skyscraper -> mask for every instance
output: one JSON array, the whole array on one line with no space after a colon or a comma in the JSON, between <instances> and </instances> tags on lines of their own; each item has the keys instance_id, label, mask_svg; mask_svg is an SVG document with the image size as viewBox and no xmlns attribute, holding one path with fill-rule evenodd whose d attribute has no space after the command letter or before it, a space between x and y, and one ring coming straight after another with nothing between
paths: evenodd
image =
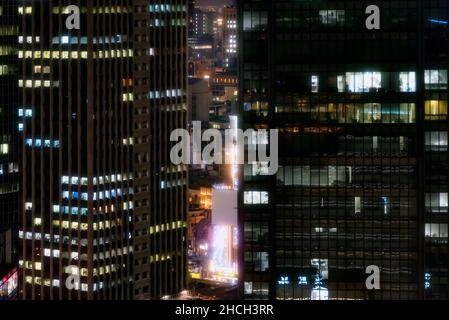
<instances>
[{"instance_id":1,"label":"skyscraper","mask_svg":"<svg viewBox=\"0 0 449 320\"><path fill-rule=\"evenodd\" d=\"M243 244L241 258L243 264L242 293L245 298L303 299L435 299L448 298L448 145L447 101L448 97L448 3L416 0L380 2L380 29L368 29L365 22L370 15L365 13L370 1L261 1L239 0L240 103L244 128L276 128L279 132L279 170L276 176L262 176L260 167L245 165L239 208ZM369 291L365 283L368 266L380 268L380 288Z\"/></svg>"},{"instance_id":2,"label":"skyscraper","mask_svg":"<svg viewBox=\"0 0 449 320\"><path fill-rule=\"evenodd\" d=\"M151 296L175 292L185 287L185 266L186 190L187 178L186 167L169 166L169 137L172 129L186 127L185 77L186 61L186 6L183 2L166 4L144 0L137 7L130 1L121 1L107 6L97 2L60 2L56 4L21 0L20 4L5 1L0 7L1 66L0 75L1 92L0 121L2 135L0 161L0 233L2 273L6 263L13 264L17 255L17 234L20 238L21 296L26 299L128 299L143 293ZM78 5L81 13L81 28L69 31L65 20L73 13L68 5ZM135 261L133 255L132 241L134 234L137 240ZM19 153L22 187L19 205ZM20 232L16 229L19 209L21 220ZM134 216L136 223L135 235L132 227ZM134 274L138 283L133 291Z\"/></svg>"},{"instance_id":3,"label":"skyscraper","mask_svg":"<svg viewBox=\"0 0 449 320\"><path fill-rule=\"evenodd\" d=\"M223 20L223 55L224 59L223 66L229 69L228 71L232 73L236 73L237 69L237 8L234 6L230 6L222 8Z\"/></svg>"},{"instance_id":4,"label":"skyscraper","mask_svg":"<svg viewBox=\"0 0 449 320\"><path fill-rule=\"evenodd\" d=\"M22 134L21 155L22 185L21 226L19 235L21 239L21 291L23 299L128 299L132 297L133 266L132 245L133 180L134 176L133 147L133 55L132 38L133 8L131 0L125 0L106 5L100 1L21 1L18 10L21 22L18 55L20 62L19 84L21 99L19 113ZM67 30L66 20L73 12L69 10L68 5L78 5L80 10L80 29Z\"/></svg>"},{"instance_id":5,"label":"skyscraper","mask_svg":"<svg viewBox=\"0 0 449 320\"><path fill-rule=\"evenodd\" d=\"M186 94L187 80L187 0L161 1L135 0L133 4L136 11L134 21L135 56L134 61L134 86L135 90L134 113L134 147L135 169L134 227L135 233L134 244L135 272L134 296L138 298L158 297L177 293L186 288L187 253L186 224L188 200L187 195L188 169L186 165L172 165L170 158L170 135L173 130L187 128L187 98Z\"/></svg>"},{"instance_id":6,"label":"skyscraper","mask_svg":"<svg viewBox=\"0 0 449 320\"><path fill-rule=\"evenodd\" d=\"M18 209L19 181L18 171L19 167L18 160L18 131L17 122L18 116L17 112L18 98L17 75L18 70L17 65L17 41L18 29L17 10L14 1L3 1L0 5L0 283L4 277L9 275L15 268L18 256L17 251ZM3 289L0 287L0 299L6 298L11 294L10 290L5 294Z\"/></svg>"},{"instance_id":7,"label":"skyscraper","mask_svg":"<svg viewBox=\"0 0 449 320\"><path fill-rule=\"evenodd\" d=\"M185 256L187 168L183 166L172 166L170 162L170 134L172 130L186 127L186 71L187 11L185 1L140 1L122 0L107 5L100 1L75 1L46 2L24 1L18 9L22 22L19 39L20 73L18 83L21 91L22 101L18 112L22 134L21 166L23 175L21 242L22 295L24 299L131 299L137 297L156 297L185 289ZM77 5L80 10L80 29L67 30L66 20L74 13L68 5Z\"/></svg>"}]
</instances>

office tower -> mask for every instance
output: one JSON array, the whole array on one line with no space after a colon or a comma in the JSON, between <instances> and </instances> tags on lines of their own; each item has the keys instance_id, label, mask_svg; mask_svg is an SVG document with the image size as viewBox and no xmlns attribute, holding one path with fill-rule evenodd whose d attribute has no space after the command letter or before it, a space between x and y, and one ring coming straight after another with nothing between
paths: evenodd
<instances>
[{"instance_id":1,"label":"office tower","mask_svg":"<svg viewBox=\"0 0 449 320\"><path fill-rule=\"evenodd\" d=\"M222 9L223 19L223 25L222 23L223 31L223 58L224 56L223 66L229 69L230 72L235 73L237 72L237 15L237 8L233 6L231 7L225 7Z\"/></svg>"},{"instance_id":2,"label":"office tower","mask_svg":"<svg viewBox=\"0 0 449 320\"><path fill-rule=\"evenodd\" d=\"M216 13L215 11L210 9L194 8L192 12L190 13L192 18L193 23L192 28L193 35L197 36L212 35L213 33L213 23Z\"/></svg>"},{"instance_id":3,"label":"office tower","mask_svg":"<svg viewBox=\"0 0 449 320\"><path fill-rule=\"evenodd\" d=\"M20 61L19 83L21 100L18 113L20 117L22 190L20 238L21 295L23 299L129 299L133 297L133 280L132 231L134 163L133 145L134 141L133 104L133 56L132 37L134 0L115 1L19 1L20 29L18 57ZM69 4L80 8L80 28L68 30L65 22L75 11L70 11Z\"/></svg>"},{"instance_id":4,"label":"office tower","mask_svg":"<svg viewBox=\"0 0 449 320\"><path fill-rule=\"evenodd\" d=\"M178 293L186 288L187 260L186 243L187 225L186 221L188 204L187 190L188 174L186 165L173 165L170 159L170 135L173 130L187 128L187 98L186 94L187 66L187 0L163 1L132 0L135 9L134 26L135 53L134 62L134 148L135 168L134 227L135 233L134 244L135 272L134 293L135 298L157 297Z\"/></svg>"},{"instance_id":5,"label":"office tower","mask_svg":"<svg viewBox=\"0 0 449 320\"><path fill-rule=\"evenodd\" d=\"M18 116L17 112L18 98L17 75L17 52L16 47L18 31L17 22L17 8L14 1L1 1L0 6L0 299L10 299L16 292L17 273L16 269L17 259L18 198L19 194L18 155L18 133L17 122ZM14 286L10 285L14 277Z\"/></svg>"},{"instance_id":6,"label":"office tower","mask_svg":"<svg viewBox=\"0 0 449 320\"><path fill-rule=\"evenodd\" d=\"M194 14L193 14L195 10L196 5L195 4L195 0L188 0L188 23L188 35L189 37L195 35L195 31Z\"/></svg>"},{"instance_id":7,"label":"office tower","mask_svg":"<svg viewBox=\"0 0 449 320\"><path fill-rule=\"evenodd\" d=\"M447 162L448 36L448 2L419 1L380 1L380 29L368 30L365 23L369 15L364 12L372 3L367 1L239 1L240 102L244 128L277 128L279 133L279 170L276 176L262 176L264 166L245 165L239 208L243 242L241 258L243 264L242 293L245 298L306 299L448 299L448 166ZM364 283L369 275L365 273L368 266L380 267L380 290L368 290Z\"/></svg>"}]
</instances>

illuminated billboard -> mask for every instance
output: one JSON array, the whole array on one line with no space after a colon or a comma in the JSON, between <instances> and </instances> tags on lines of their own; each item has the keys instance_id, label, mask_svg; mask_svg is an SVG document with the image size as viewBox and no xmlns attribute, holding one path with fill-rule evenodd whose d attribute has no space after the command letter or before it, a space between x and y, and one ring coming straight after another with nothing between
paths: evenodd
<instances>
[{"instance_id":1,"label":"illuminated billboard","mask_svg":"<svg viewBox=\"0 0 449 320\"><path fill-rule=\"evenodd\" d=\"M5 276L0 280L0 300L5 300L9 299L14 296L18 286L18 274L16 269L14 269Z\"/></svg>"}]
</instances>

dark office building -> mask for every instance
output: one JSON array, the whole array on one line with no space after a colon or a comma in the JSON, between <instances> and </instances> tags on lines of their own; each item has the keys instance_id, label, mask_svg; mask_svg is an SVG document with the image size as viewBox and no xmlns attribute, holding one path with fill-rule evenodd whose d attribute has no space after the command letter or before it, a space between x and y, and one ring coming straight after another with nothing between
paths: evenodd
<instances>
[{"instance_id":1,"label":"dark office building","mask_svg":"<svg viewBox=\"0 0 449 320\"><path fill-rule=\"evenodd\" d=\"M132 0L135 9L134 26L134 109L134 159L135 163L134 228L134 271L135 275L134 296L139 299L175 294L186 288L187 265L187 199L188 167L184 165L174 166L170 159L170 135L173 130L187 128L187 98L186 94L187 80L187 0L160 1Z\"/></svg>"},{"instance_id":2,"label":"dark office building","mask_svg":"<svg viewBox=\"0 0 449 320\"><path fill-rule=\"evenodd\" d=\"M276 176L263 176L264 165L245 165L239 204L242 238L242 294L246 299L263 298L305 300L312 299L447 299L449 295L448 274L448 78L448 57L449 5L447 1L410 0L402 1L258 1L239 0L240 103L244 128L277 128L279 133L279 170ZM380 268L380 290L368 290L365 284L367 267L373 265ZM380 29L368 30L365 23L369 15L364 12L372 3L380 7Z\"/></svg>"},{"instance_id":3,"label":"dark office building","mask_svg":"<svg viewBox=\"0 0 449 320\"><path fill-rule=\"evenodd\" d=\"M10 299L16 292L17 274L16 267L18 255L17 246L18 212L19 181L18 168L18 143L17 112L18 98L17 75L17 38L18 34L16 1L7 1L0 2L0 299ZM14 277L14 286L10 285Z\"/></svg>"}]
</instances>

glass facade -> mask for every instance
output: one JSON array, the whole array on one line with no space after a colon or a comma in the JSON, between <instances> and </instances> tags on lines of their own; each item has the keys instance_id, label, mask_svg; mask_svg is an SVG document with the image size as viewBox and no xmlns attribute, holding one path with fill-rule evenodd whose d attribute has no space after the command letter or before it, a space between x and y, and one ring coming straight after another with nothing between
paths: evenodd
<instances>
[{"instance_id":1,"label":"glass facade","mask_svg":"<svg viewBox=\"0 0 449 320\"><path fill-rule=\"evenodd\" d=\"M383 1L379 3L381 22L381 30L368 30L365 25L367 1L239 1L240 103L244 128L277 128L279 133L279 170L276 176L263 176L250 165L245 165L239 207L243 243L241 257L243 265L242 294L248 299L327 300L374 299L448 299L448 216L447 211L448 177L447 153L448 109L448 3L440 1ZM372 265L380 267L380 290L368 290L365 285L367 267Z\"/></svg>"}]
</instances>

